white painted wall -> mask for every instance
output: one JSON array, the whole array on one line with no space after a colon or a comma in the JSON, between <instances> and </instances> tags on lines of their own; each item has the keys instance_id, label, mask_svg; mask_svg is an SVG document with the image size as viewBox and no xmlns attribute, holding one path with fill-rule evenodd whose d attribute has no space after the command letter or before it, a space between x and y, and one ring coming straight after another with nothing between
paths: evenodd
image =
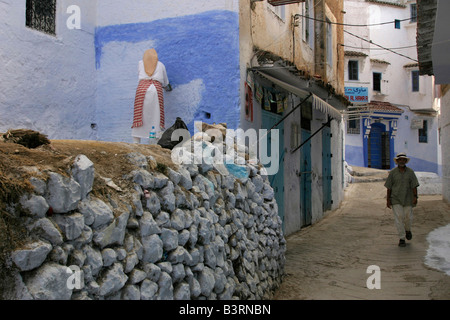
<instances>
[{"instance_id":1,"label":"white painted wall","mask_svg":"<svg viewBox=\"0 0 450 320\"><path fill-rule=\"evenodd\" d=\"M440 169L439 166L440 164L437 158L437 147L439 143L438 120L437 116L417 115L408 108L402 107L400 108L404 111L399 120L403 125L398 127L398 129L395 140L395 148L396 152L406 152L411 159L410 166L414 168L417 171L431 171L433 165L436 169L431 172L439 173ZM418 133L418 129L411 129L411 121L415 119L427 120L428 126L428 143L419 143Z\"/></svg>"},{"instance_id":2,"label":"white painted wall","mask_svg":"<svg viewBox=\"0 0 450 320\"><path fill-rule=\"evenodd\" d=\"M53 139L69 139L75 137L82 139L93 139L96 135L90 124L94 122L95 104L95 65L94 34L96 14L95 2L88 0L76 1L81 10L81 30L69 30L65 24L70 15L65 12L74 1L66 0L57 1L56 37L25 27L25 0L5 0L0 2L0 63L2 67L0 74L0 133L12 128L28 128L40 131Z\"/></svg>"},{"instance_id":3,"label":"white painted wall","mask_svg":"<svg viewBox=\"0 0 450 320\"><path fill-rule=\"evenodd\" d=\"M131 0L127 1L125 6L123 0L107 0L109 1L100 0L98 3L98 17L97 22L98 26L105 26L113 24L123 24L145 22L160 19L171 18L200 13L212 10L225 10L238 12L239 8L239 0L195 0L195 2L183 0L172 0L168 1L150 0Z\"/></svg>"},{"instance_id":4,"label":"white painted wall","mask_svg":"<svg viewBox=\"0 0 450 320\"><path fill-rule=\"evenodd\" d=\"M450 203L450 91L447 90L444 94L441 99L441 105L440 132L442 151L442 180L443 190L442 188L443 199L449 203Z\"/></svg>"},{"instance_id":5,"label":"white painted wall","mask_svg":"<svg viewBox=\"0 0 450 320\"><path fill-rule=\"evenodd\" d=\"M437 110L435 100L434 89L434 78L429 76L420 76L420 92L412 92L412 85L411 70L418 70L418 66L407 66L415 63L417 59L416 38L416 24L408 21L401 21L401 29L395 29L393 23L384 25L365 27L347 26L345 29L354 34L387 48L391 48L404 56L398 55L374 45L348 34L344 33L345 51L357 51L367 54L367 57L355 57L345 56L345 86L356 87L361 86L369 88L369 100L385 101L397 105L406 111L400 118L398 122L398 130L395 140L395 153L408 151L409 155L420 160L419 168L427 168L436 167L436 173L440 172L439 144L437 138L437 117L426 117L429 121L429 140L428 144L418 143L417 129L410 129L410 119L420 117L409 111L420 110ZM345 23L359 25L374 24L410 18L410 9L409 4L415 1L405 1L407 7L401 7L360 0L344 0ZM361 165L361 161L357 156L357 147L362 151L362 135L346 134L346 142L347 149L354 159L347 159L348 163ZM359 60L359 81L348 81L348 60ZM372 72L382 72L382 94L378 94L372 90ZM370 61L374 59L385 61L390 64L379 63ZM383 85L387 85L387 91L383 93Z\"/></svg>"}]
</instances>

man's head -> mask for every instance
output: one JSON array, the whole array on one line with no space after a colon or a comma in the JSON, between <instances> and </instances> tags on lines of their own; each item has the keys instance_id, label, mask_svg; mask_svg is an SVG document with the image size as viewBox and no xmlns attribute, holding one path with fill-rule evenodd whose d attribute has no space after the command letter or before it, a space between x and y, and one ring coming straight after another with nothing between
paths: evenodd
<instances>
[{"instance_id":1,"label":"man's head","mask_svg":"<svg viewBox=\"0 0 450 320\"><path fill-rule=\"evenodd\" d=\"M400 153L394 158L394 162L400 167L405 167L405 166L409 161L411 159L406 156L406 153Z\"/></svg>"}]
</instances>

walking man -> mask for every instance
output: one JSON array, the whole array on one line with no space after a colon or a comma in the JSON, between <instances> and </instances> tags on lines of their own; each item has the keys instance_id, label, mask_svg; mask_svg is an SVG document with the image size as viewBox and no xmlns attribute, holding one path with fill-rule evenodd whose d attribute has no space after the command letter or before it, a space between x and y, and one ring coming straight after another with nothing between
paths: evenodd
<instances>
[{"instance_id":1,"label":"walking man","mask_svg":"<svg viewBox=\"0 0 450 320\"><path fill-rule=\"evenodd\" d=\"M399 242L399 246L406 247L405 238L410 241L412 238L411 228L413 215L413 209L417 204L418 197L417 192L417 188L419 184L418 180L414 172L411 168L406 167L406 165L410 160L405 153L399 153L394 159L394 161L397 165L397 167L390 171L389 175L384 185L387 189L387 207L393 210L396 226L400 240Z\"/></svg>"}]
</instances>

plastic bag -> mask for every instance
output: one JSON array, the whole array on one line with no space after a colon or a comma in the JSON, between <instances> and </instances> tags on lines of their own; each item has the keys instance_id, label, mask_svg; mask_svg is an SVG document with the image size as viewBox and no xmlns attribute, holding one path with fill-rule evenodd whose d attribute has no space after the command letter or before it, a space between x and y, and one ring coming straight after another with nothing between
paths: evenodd
<instances>
[{"instance_id":1,"label":"plastic bag","mask_svg":"<svg viewBox=\"0 0 450 320\"><path fill-rule=\"evenodd\" d=\"M163 133L157 144L164 148L166 148L172 150L175 146L181 142L183 138L181 137L180 136L179 140L172 141L172 133L177 129L184 129L188 130L187 126L184 122L180 117L177 117L175 123Z\"/></svg>"}]
</instances>

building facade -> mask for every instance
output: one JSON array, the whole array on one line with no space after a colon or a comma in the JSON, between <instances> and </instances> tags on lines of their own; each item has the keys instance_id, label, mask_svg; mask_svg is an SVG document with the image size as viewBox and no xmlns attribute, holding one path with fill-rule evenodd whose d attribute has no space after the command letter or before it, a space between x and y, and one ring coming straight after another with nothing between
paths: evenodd
<instances>
[{"instance_id":1,"label":"building facade","mask_svg":"<svg viewBox=\"0 0 450 320\"><path fill-rule=\"evenodd\" d=\"M279 140L279 172L269 178L276 192L279 213L283 221L285 233L290 234L321 219L331 210L337 208L343 199L344 191L343 132L343 123L340 111L348 104L344 96L343 77L343 50L338 44L343 41L342 27L338 24L343 20L343 1L248 1L240 1L240 49L241 83L241 127L245 129L249 128L278 130Z\"/></svg>"},{"instance_id":2,"label":"building facade","mask_svg":"<svg viewBox=\"0 0 450 320\"><path fill-rule=\"evenodd\" d=\"M131 129L135 93L138 83L138 63L146 49L155 48L161 61L165 64L173 91L165 93L166 127L172 126L177 116L181 117L193 132L194 120L210 122L226 122L229 128L237 128L239 124L240 105L239 96L239 0L196 1L178 0L168 3L155 0L117 1L80 0L75 2L67 0L5 0L0 5L0 19L2 26L0 33L0 61L4 67L0 75L1 90L0 99L0 131L4 132L10 128L30 128L46 134L52 139L92 139L131 142Z\"/></svg>"},{"instance_id":3,"label":"building facade","mask_svg":"<svg viewBox=\"0 0 450 320\"><path fill-rule=\"evenodd\" d=\"M442 151L442 192L443 200L450 203L450 100L450 63L448 57L450 46L448 39L450 38L450 21L446 15L450 10L450 3L447 1L429 0L417 0L417 18L418 30L416 39L418 50L419 70L421 75L435 76L437 90L440 94L440 112L439 135Z\"/></svg>"},{"instance_id":4,"label":"building facade","mask_svg":"<svg viewBox=\"0 0 450 320\"><path fill-rule=\"evenodd\" d=\"M394 168L393 158L397 152L406 152L411 159L409 164L414 170L441 173L440 145L438 134L439 101L434 88L434 77L426 75L420 75L415 42L417 27L417 1L401 0L380 1L376 0L346 0L344 5L345 15L344 39L345 57L345 85L346 95L352 104L346 113L346 134L345 157L347 162L352 165L385 169Z\"/></svg>"},{"instance_id":5,"label":"building facade","mask_svg":"<svg viewBox=\"0 0 450 320\"><path fill-rule=\"evenodd\" d=\"M138 83L138 63L146 49L155 48L160 61L164 63L173 90L164 93L167 128L180 116L193 134L195 120L210 123L226 123L229 129L275 129L268 134L277 154L276 173L268 176L274 187L286 234L318 221L329 211L338 207L344 195L344 156L343 151L344 125L340 111L348 104L344 94L343 78L344 70L343 49L339 44L343 42L343 0L268 1L238 0L195 1L181 0L166 2L154 0L119 1L81 0L74 3L68 0L5 0L0 3L0 41L5 44L0 49L0 61L4 67L0 75L0 133L12 128L27 128L39 131L54 139L78 139L131 142L131 128L135 94Z\"/></svg>"}]
</instances>

